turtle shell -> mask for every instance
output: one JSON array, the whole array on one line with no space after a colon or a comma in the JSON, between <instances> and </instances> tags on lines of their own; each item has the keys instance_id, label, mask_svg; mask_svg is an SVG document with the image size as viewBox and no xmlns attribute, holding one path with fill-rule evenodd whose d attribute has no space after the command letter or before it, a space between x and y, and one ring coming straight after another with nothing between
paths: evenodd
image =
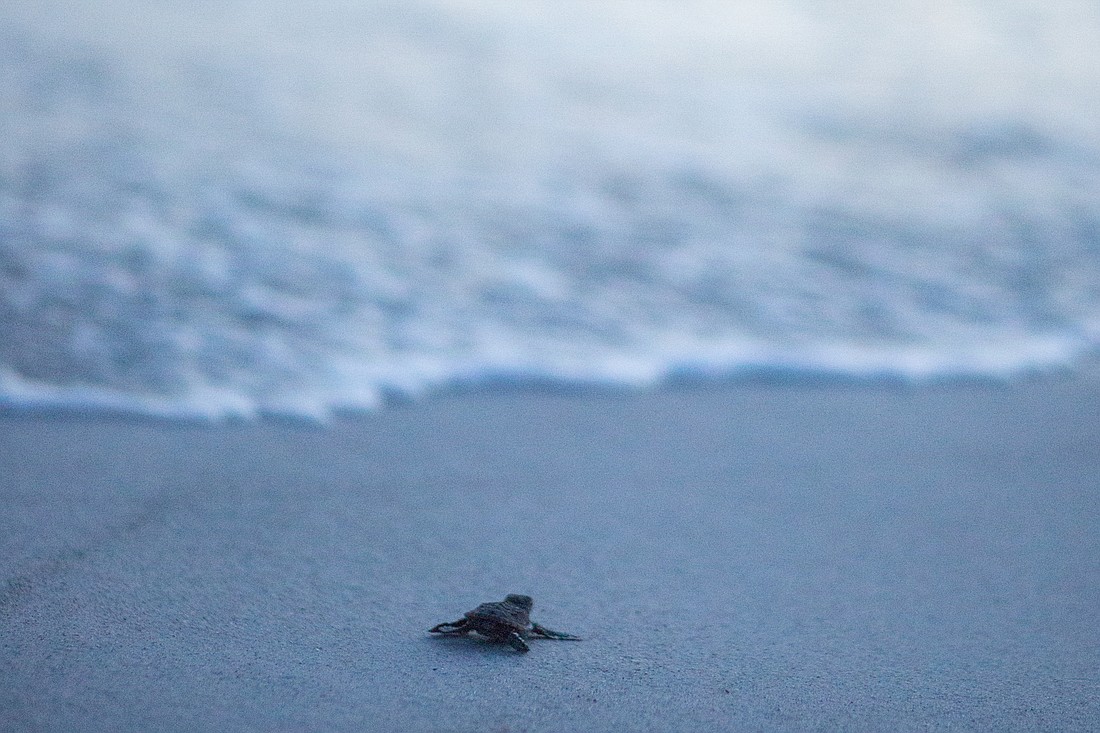
<instances>
[{"instance_id":1,"label":"turtle shell","mask_svg":"<svg viewBox=\"0 0 1100 733\"><path fill-rule=\"evenodd\" d=\"M476 608L464 614L466 618L476 622L493 622L505 625L518 630L525 630L530 624L531 599L526 596L519 596L511 595L501 602L483 603Z\"/></svg>"}]
</instances>

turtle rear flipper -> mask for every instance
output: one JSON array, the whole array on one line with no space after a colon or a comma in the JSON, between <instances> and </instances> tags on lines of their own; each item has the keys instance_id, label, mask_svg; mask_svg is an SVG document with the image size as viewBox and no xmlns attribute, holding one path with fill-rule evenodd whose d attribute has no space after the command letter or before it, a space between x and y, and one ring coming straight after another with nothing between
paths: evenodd
<instances>
[{"instance_id":1,"label":"turtle rear flipper","mask_svg":"<svg viewBox=\"0 0 1100 733\"><path fill-rule=\"evenodd\" d=\"M555 631L542 626L536 623L532 623L530 633L546 638L560 640L581 640L581 637L562 632Z\"/></svg>"},{"instance_id":2,"label":"turtle rear flipper","mask_svg":"<svg viewBox=\"0 0 1100 733\"><path fill-rule=\"evenodd\" d=\"M464 618L454 622L442 623L430 629L428 633L453 634L458 635L467 633L471 630L469 627L469 620Z\"/></svg>"}]
</instances>

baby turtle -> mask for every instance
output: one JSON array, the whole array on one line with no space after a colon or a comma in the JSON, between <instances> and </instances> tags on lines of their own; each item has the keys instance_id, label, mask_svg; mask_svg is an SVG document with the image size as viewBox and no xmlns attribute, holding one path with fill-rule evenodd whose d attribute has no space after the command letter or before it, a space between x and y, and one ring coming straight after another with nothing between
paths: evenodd
<instances>
[{"instance_id":1,"label":"baby turtle","mask_svg":"<svg viewBox=\"0 0 1100 733\"><path fill-rule=\"evenodd\" d=\"M530 613L533 606L532 597L524 595L510 594L501 602L483 603L476 608L465 613L463 618L455 622L438 624L429 632L455 636L464 635L472 631L494 642L507 643L519 652L529 652L529 647L525 640L531 635L552 639L567 640L581 640L576 636L551 630L529 620Z\"/></svg>"}]
</instances>

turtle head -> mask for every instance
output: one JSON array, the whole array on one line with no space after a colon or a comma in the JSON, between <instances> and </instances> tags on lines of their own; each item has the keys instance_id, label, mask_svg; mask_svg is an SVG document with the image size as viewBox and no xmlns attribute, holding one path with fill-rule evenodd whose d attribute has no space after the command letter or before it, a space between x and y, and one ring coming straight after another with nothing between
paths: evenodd
<instances>
[{"instance_id":1,"label":"turtle head","mask_svg":"<svg viewBox=\"0 0 1100 733\"><path fill-rule=\"evenodd\" d=\"M533 606L533 600L530 596L514 594L510 594L505 597L505 602L523 608L529 612Z\"/></svg>"}]
</instances>

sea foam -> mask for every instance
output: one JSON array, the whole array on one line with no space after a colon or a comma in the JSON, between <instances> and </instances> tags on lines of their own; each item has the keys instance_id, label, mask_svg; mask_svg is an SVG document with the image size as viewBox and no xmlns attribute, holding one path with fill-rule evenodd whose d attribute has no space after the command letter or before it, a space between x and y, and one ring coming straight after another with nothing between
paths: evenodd
<instances>
[{"instance_id":1,"label":"sea foam","mask_svg":"<svg viewBox=\"0 0 1100 733\"><path fill-rule=\"evenodd\" d=\"M209 417L281 413L322 417L338 409L374 409L393 394L417 395L454 385L505 382L644 387L674 378L766 373L872 379L1000 378L1079 363L1100 344L1100 140L1094 117L1100 105L1100 10L1087 3L1055 2L1039 10L962 0L918 12L901 3L831 8L776 0L742 8L714 2L528 3L510 6L480 0L219 5L45 2L17 4L0 17L0 105L0 404Z\"/></svg>"}]
</instances>

